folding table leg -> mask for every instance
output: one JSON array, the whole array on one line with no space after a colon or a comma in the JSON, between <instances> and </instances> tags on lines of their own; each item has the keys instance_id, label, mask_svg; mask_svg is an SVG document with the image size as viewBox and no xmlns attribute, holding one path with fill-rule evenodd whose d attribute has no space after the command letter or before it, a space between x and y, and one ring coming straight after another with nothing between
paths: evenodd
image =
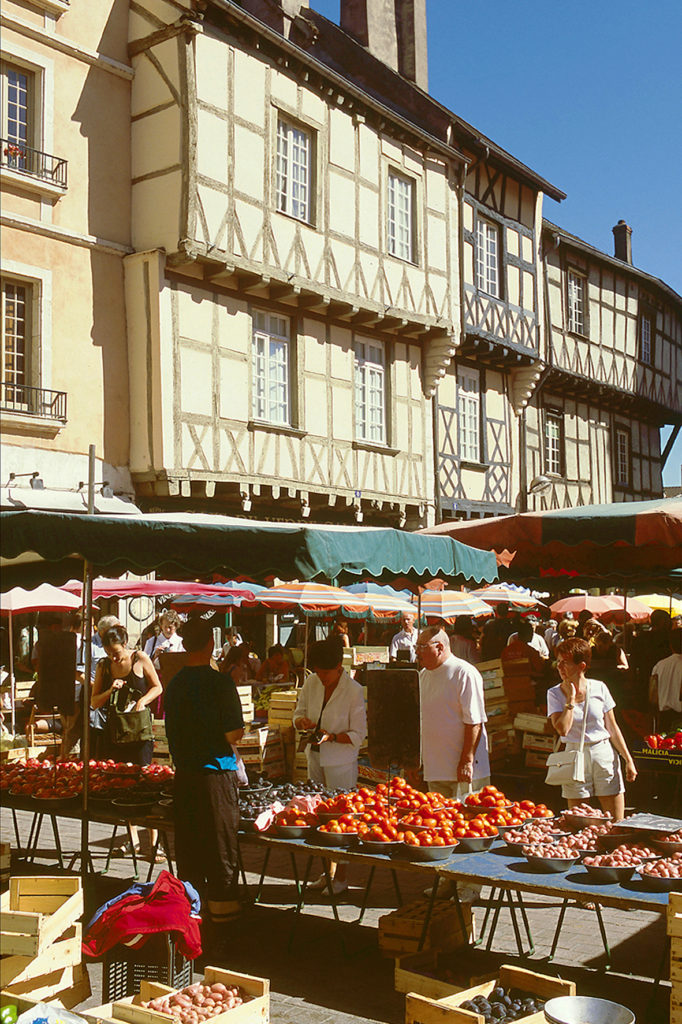
<instances>
[{"instance_id":1,"label":"folding table leg","mask_svg":"<svg viewBox=\"0 0 682 1024\"><path fill-rule=\"evenodd\" d=\"M512 892L506 891L503 894L503 902L506 902L509 908L511 920L517 946L518 953L520 957L524 955L523 946L516 916L516 912L511 893Z\"/></svg>"},{"instance_id":2,"label":"folding table leg","mask_svg":"<svg viewBox=\"0 0 682 1024\"><path fill-rule=\"evenodd\" d=\"M262 890L271 852L271 848L269 845L266 849L266 853L257 889L253 902L257 904L260 900L262 894Z\"/></svg>"},{"instance_id":3,"label":"folding table leg","mask_svg":"<svg viewBox=\"0 0 682 1024\"><path fill-rule=\"evenodd\" d=\"M174 870L173 862L167 833L164 829L159 829L158 835L163 852L167 862L169 872L173 874ZM241 855L239 858L241 864Z\"/></svg>"},{"instance_id":4,"label":"folding table leg","mask_svg":"<svg viewBox=\"0 0 682 1024\"><path fill-rule=\"evenodd\" d=\"M51 813L50 817L58 856L59 866L63 871L64 866L61 845L59 833L55 815Z\"/></svg>"},{"instance_id":5,"label":"folding table leg","mask_svg":"<svg viewBox=\"0 0 682 1024\"><path fill-rule=\"evenodd\" d=\"M611 968L611 954L602 915L600 903L595 903L594 907L597 915L599 927L604 948L606 955L606 963L604 969L609 971Z\"/></svg>"},{"instance_id":6,"label":"folding table leg","mask_svg":"<svg viewBox=\"0 0 682 1024\"><path fill-rule=\"evenodd\" d=\"M155 864L155 862L160 842L160 831L157 831L157 837L150 854L150 862L146 880L148 884L151 880ZM172 975L168 976L172 978Z\"/></svg>"},{"instance_id":7,"label":"folding table leg","mask_svg":"<svg viewBox=\"0 0 682 1024\"><path fill-rule=\"evenodd\" d=\"M526 911L521 892L517 892L516 896L529 945L529 950L526 955L530 956L534 954L535 950L534 942L532 936ZM510 899L515 894L510 890Z\"/></svg>"},{"instance_id":8,"label":"folding table leg","mask_svg":"<svg viewBox=\"0 0 682 1024\"><path fill-rule=\"evenodd\" d=\"M38 843L44 815L43 812L36 812L29 836L27 851L27 862L34 863L36 854L38 847Z\"/></svg>"},{"instance_id":9,"label":"folding table leg","mask_svg":"<svg viewBox=\"0 0 682 1024\"><path fill-rule=\"evenodd\" d=\"M569 901L568 899L563 899L558 920L553 939L552 944L548 958L549 962L553 960L565 916Z\"/></svg>"},{"instance_id":10,"label":"folding table leg","mask_svg":"<svg viewBox=\"0 0 682 1024\"><path fill-rule=\"evenodd\" d=\"M491 888L489 897L487 902L484 916L478 938L474 940L473 945L476 946L480 945L483 941L491 910L496 899L496 893L499 891L495 888Z\"/></svg>"},{"instance_id":11,"label":"folding table leg","mask_svg":"<svg viewBox=\"0 0 682 1024\"><path fill-rule=\"evenodd\" d=\"M290 851L290 857L292 869L292 872L297 892L300 896L300 884L295 856L293 852L294 851Z\"/></svg>"},{"instance_id":12,"label":"folding table leg","mask_svg":"<svg viewBox=\"0 0 682 1024\"><path fill-rule=\"evenodd\" d=\"M396 870L392 867L391 872L394 887L399 907L401 907L403 904L401 892L398 880L398 876Z\"/></svg>"},{"instance_id":13,"label":"folding table leg","mask_svg":"<svg viewBox=\"0 0 682 1024\"><path fill-rule=\"evenodd\" d=\"M323 857L322 862L326 883L334 918L337 924L340 922L335 894L333 890L333 879L330 872L329 862Z\"/></svg>"},{"instance_id":14,"label":"folding table leg","mask_svg":"<svg viewBox=\"0 0 682 1024\"><path fill-rule=\"evenodd\" d=\"M16 840L16 848L18 853L22 847L18 825L18 820L16 815L16 811L13 806L11 809L12 814L14 831Z\"/></svg>"},{"instance_id":15,"label":"folding table leg","mask_svg":"<svg viewBox=\"0 0 682 1024\"><path fill-rule=\"evenodd\" d=\"M431 918L434 905L440 880L439 872L435 872L434 877L434 882L432 888L420 937L417 951L420 952L423 948ZM459 915L461 918L461 906L459 909Z\"/></svg>"},{"instance_id":16,"label":"folding table leg","mask_svg":"<svg viewBox=\"0 0 682 1024\"><path fill-rule=\"evenodd\" d=\"M129 821L125 821L128 837L130 843L132 855L135 881L139 879L139 873L134 839L131 824Z\"/></svg>"},{"instance_id":17,"label":"folding table leg","mask_svg":"<svg viewBox=\"0 0 682 1024\"><path fill-rule=\"evenodd\" d=\"M371 865L369 874L366 885L359 916L356 921L357 925L362 922L365 912L375 872L375 865Z\"/></svg>"},{"instance_id":18,"label":"folding table leg","mask_svg":"<svg viewBox=\"0 0 682 1024\"><path fill-rule=\"evenodd\" d=\"M102 873L107 873L109 869L114 847L114 843L117 835L118 827L118 821L114 825L110 840L106 861Z\"/></svg>"}]
</instances>

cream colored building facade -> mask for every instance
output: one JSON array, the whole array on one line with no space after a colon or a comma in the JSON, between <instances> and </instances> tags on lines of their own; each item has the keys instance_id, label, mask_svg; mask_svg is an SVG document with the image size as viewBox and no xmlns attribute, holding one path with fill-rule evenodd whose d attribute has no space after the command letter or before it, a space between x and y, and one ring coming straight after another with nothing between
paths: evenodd
<instances>
[{"instance_id":1,"label":"cream colored building facade","mask_svg":"<svg viewBox=\"0 0 682 1024\"><path fill-rule=\"evenodd\" d=\"M62 0L2 0L2 124L0 149L2 310L3 326L0 401L3 504L83 505L76 492L80 481L87 480L87 446L97 445L97 483L108 481L117 494L133 493L129 471L128 376L122 258L130 251L129 107L132 72L127 56L128 0L91 3ZM28 486L35 473L45 488L39 493Z\"/></svg>"}]
</instances>

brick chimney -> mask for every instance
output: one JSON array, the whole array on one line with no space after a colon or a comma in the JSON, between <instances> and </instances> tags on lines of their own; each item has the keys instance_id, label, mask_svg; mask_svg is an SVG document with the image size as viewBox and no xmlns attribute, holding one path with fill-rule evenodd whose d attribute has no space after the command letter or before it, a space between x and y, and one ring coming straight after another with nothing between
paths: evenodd
<instances>
[{"instance_id":1,"label":"brick chimney","mask_svg":"<svg viewBox=\"0 0 682 1024\"><path fill-rule=\"evenodd\" d=\"M302 9L309 8L309 0L241 0L242 7L261 21L287 38L289 38L292 23Z\"/></svg>"},{"instance_id":2,"label":"brick chimney","mask_svg":"<svg viewBox=\"0 0 682 1024\"><path fill-rule=\"evenodd\" d=\"M632 266L632 245L631 241L632 229L622 218L612 229L614 237L614 257Z\"/></svg>"},{"instance_id":3,"label":"brick chimney","mask_svg":"<svg viewBox=\"0 0 682 1024\"><path fill-rule=\"evenodd\" d=\"M428 91L428 65L426 19L426 0L341 0L341 27L365 47L377 58L424 90Z\"/></svg>"}]
</instances>

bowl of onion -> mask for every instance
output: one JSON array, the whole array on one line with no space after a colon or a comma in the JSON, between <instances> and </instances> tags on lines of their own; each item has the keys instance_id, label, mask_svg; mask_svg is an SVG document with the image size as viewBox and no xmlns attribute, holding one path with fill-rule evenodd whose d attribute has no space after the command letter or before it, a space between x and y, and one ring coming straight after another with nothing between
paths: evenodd
<instances>
[{"instance_id":1,"label":"bowl of onion","mask_svg":"<svg viewBox=\"0 0 682 1024\"><path fill-rule=\"evenodd\" d=\"M676 891L682 887L682 853L678 853L671 857L640 864L637 872L641 881L645 887L651 891L664 892Z\"/></svg>"}]
</instances>

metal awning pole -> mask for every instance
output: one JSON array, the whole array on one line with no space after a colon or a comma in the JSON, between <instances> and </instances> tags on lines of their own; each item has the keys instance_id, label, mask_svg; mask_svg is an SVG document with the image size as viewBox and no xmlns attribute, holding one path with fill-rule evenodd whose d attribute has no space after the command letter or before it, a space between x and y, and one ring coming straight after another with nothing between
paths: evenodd
<instances>
[{"instance_id":1,"label":"metal awning pole","mask_svg":"<svg viewBox=\"0 0 682 1024\"><path fill-rule=\"evenodd\" d=\"M13 637L13 625L12 612L10 608L9 613L9 663L10 685L11 707L11 726L12 736L14 739L16 726L16 690L14 668Z\"/></svg>"},{"instance_id":2,"label":"metal awning pole","mask_svg":"<svg viewBox=\"0 0 682 1024\"><path fill-rule=\"evenodd\" d=\"M81 853L81 874L84 884L86 879L89 857L89 809L88 802L90 743L90 716L92 649L91 645L93 609L92 605L93 587L93 568L90 562L86 560L84 570L83 611L83 634L85 646L84 680L82 693L83 699L81 757L83 765L82 780ZM94 515L95 459L95 445L89 445L88 485L88 515Z\"/></svg>"}]
</instances>

